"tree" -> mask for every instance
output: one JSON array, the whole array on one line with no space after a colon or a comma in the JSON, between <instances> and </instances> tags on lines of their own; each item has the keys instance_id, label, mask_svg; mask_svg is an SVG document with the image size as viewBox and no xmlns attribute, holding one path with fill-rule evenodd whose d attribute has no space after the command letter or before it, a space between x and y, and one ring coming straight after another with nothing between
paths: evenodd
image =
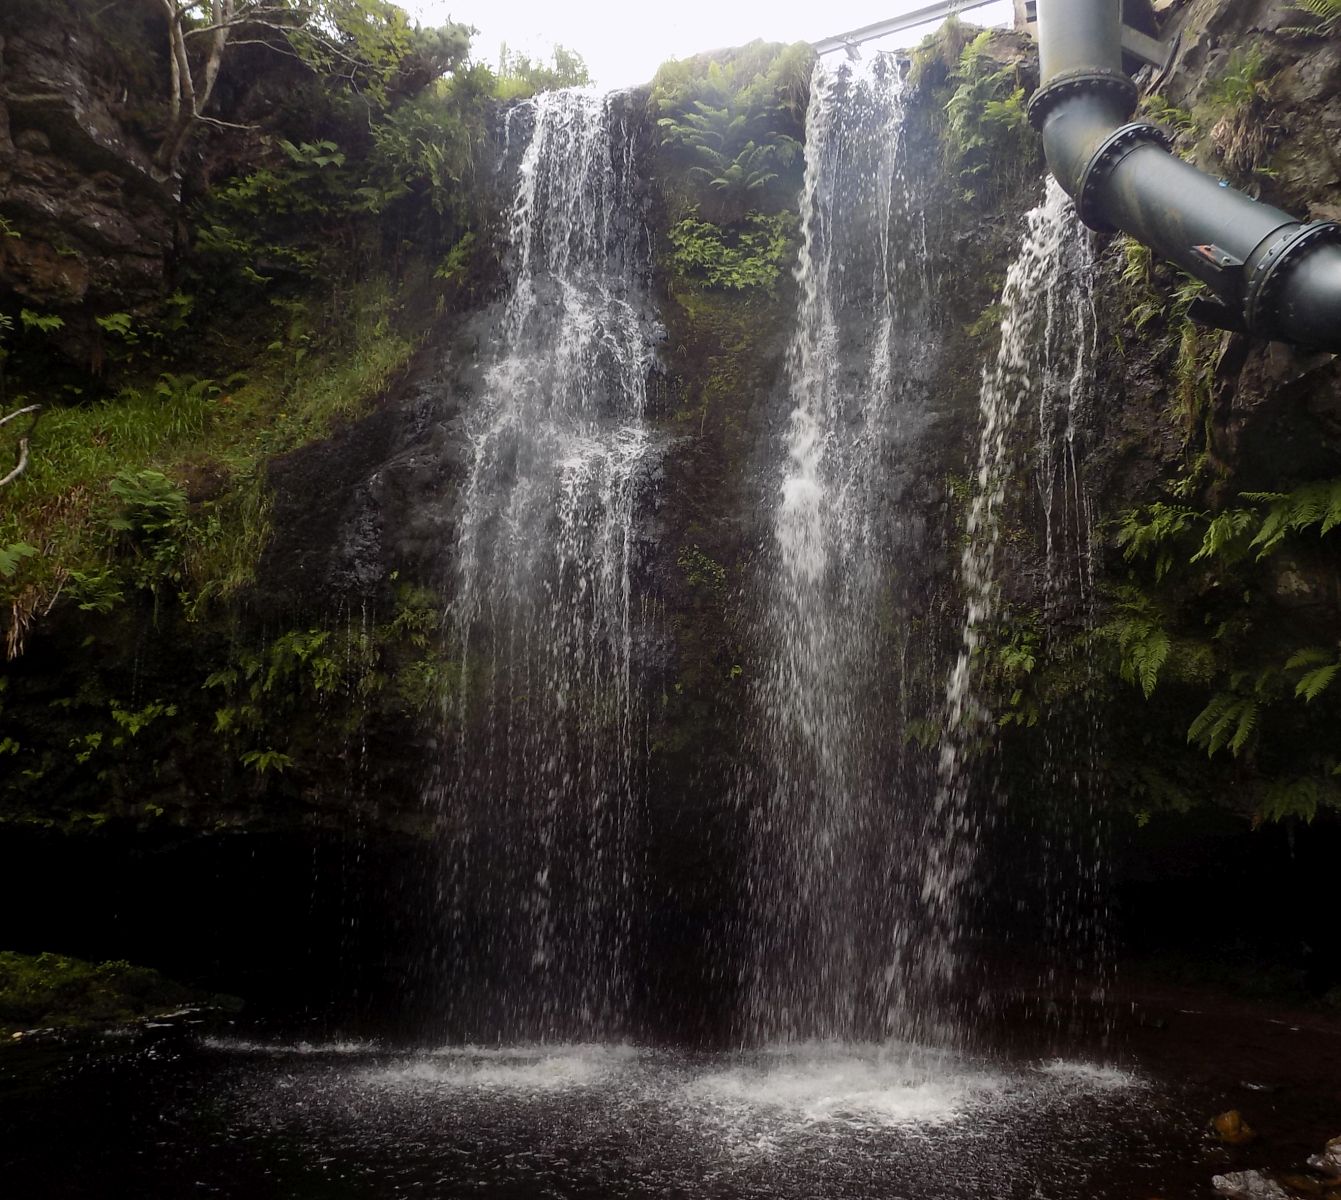
<instances>
[{"instance_id":1,"label":"tree","mask_svg":"<svg viewBox=\"0 0 1341 1200\"><path fill-rule=\"evenodd\" d=\"M170 79L168 125L154 164L164 180L177 175L181 156L197 123L229 124L205 114L228 48L256 44L297 57L323 76L342 81L380 103L387 103L392 92L413 92L465 61L472 29L457 24L426 31L410 26L405 12L384 0L161 0L168 24Z\"/></svg>"}]
</instances>

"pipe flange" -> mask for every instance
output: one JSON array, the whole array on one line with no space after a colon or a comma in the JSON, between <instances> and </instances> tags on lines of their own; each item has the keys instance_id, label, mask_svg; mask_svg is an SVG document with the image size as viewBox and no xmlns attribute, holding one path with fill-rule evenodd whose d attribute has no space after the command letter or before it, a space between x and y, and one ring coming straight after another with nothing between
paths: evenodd
<instances>
[{"instance_id":1,"label":"pipe flange","mask_svg":"<svg viewBox=\"0 0 1341 1200\"><path fill-rule=\"evenodd\" d=\"M1120 162L1131 152L1143 145L1155 145L1167 150L1172 144L1172 137L1158 126L1145 122L1134 122L1120 127L1108 136L1091 157L1083 170L1076 194L1076 205L1078 214L1086 225L1100 232L1112 232L1114 228L1100 217L1100 196L1103 188Z\"/></svg>"},{"instance_id":2,"label":"pipe flange","mask_svg":"<svg viewBox=\"0 0 1341 1200\"><path fill-rule=\"evenodd\" d=\"M1278 232L1264 253L1257 259L1245 283L1244 311L1248 327L1261 336L1274 337L1276 319L1279 315L1278 304L1290 271L1306 250L1318 244L1331 243L1341 244L1341 222L1319 221L1303 225L1288 225Z\"/></svg>"},{"instance_id":3,"label":"pipe flange","mask_svg":"<svg viewBox=\"0 0 1341 1200\"><path fill-rule=\"evenodd\" d=\"M1041 131L1048 115L1064 100L1089 93L1106 93L1115 97L1123 104L1127 115L1134 111L1138 97L1138 91L1134 82L1123 72L1105 68L1088 68L1059 73L1051 78L1034 93L1027 106L1028 117L1035 129Z\"/></svg>"}]
</instances>

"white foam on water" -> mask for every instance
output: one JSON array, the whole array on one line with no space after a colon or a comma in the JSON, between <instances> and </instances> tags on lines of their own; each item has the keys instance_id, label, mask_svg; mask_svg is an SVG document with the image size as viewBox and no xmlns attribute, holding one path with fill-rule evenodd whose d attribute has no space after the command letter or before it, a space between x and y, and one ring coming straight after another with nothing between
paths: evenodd
<instances>
[{"instance_id":1,"label":"white foam on water","mask_svg":"<svg viewBox=\"0 0 1341 1200\"><path fill-rule=\"evenodd\" d=\"M1091 1094L1146 1087L1146 1082L1136 1075L1108 1065L1063 1060L1059 1058L1045 1063L1038 1068L1041 1073L1056 1082L1087 1094Z\"/></svg>"},{"instance_id":2,"label":"white foam on water","mask_svg":"<svg viewBox=\"0 0 1341 1200\"><path fill-rule=\"evenodd\" d=\"M793 1124L813 1125L830 1122L871 1128L910 1125L938 1125L959 1120L980 1100L1009 1086L1011 1077L915 1047L809 1043L790 1048L772 1048L757 1058L694 1078L683 1089L688 1100L717 1108L736 1119L753 1115Z\"/></svg>"},{"instance_id":3,"label":"white foam on water","mask_svg":"<svg viewBox=\"0 0 1341 1200\"><path fill-rule=\"evenodd\" d=\"M638 1049L625 1045L576 1044L552 1046L477 1047L473 1046L442 1047L429 1053L365 1071L361 1081L377 1085L430 1086L438 1088L510 1093L554 1093L610 1082L621 1069L638 1058Z\"/></svg>"},{"instance_id":4,"label":"white foam on water","mask_svg":"<svg viewBox=\"0 0 1341 1200\"><path fill-rule=\"evenodd\" d=\"M280 1056L364 1055L378 1052L381 1048L377 1042L362 1040L341 1040L325 1042L311 1042L304 1040L293 1042L271 1042L210 1035L203 1038L203 1045L209 1049L226 1053L249 1054L264 1054Z\"/></svg>"}]
</instances>

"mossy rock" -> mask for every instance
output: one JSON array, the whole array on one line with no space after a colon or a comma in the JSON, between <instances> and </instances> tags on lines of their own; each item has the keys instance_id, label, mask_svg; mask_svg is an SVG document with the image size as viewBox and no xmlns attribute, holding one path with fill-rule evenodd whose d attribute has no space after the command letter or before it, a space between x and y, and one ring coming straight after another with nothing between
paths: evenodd
<instances>
[{"instance_id":1,"label":"mossy rock","mask_svg":"<svg viewBox=\"0 0 1341 1200\"><path fill-rule=\"evenodd\" d=\"M233 997L204 997L146 967L136 966L122 960L93 963L54 953L42 953L35 956L0 951L0 1033L32 1028L86 1029L104 1025L125 1023L181 1006L205 1003L232 1010L241 1006Z\"/></svg>"}]
</instances>

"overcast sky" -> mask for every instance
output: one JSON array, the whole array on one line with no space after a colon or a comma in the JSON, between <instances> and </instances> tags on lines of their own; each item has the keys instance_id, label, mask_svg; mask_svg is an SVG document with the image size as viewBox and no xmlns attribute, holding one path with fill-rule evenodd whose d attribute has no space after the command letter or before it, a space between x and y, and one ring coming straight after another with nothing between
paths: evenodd
<instances>
[{"instance_id":1,"label":"overcast sky","mask_svg":"<svg viewBox=\"0 0 1341 1200\"><path fill-rule=\"evenodd\" d=\"M440 24L449 18L474 27L479 31L472 44L474 57L495 66L501 42L533 57L548 57L555 41L583 55L595 82L606 89L648 82L661 62L706 50L742 44L756 38L779 42L814 41L883 20L925 5L929 0L738 0L626 0L622 3L546 0L398 0L424 24ZM965 18L978 23L1008 23L1011 11L1009 0L999 0L987 7L965 12ZM914 44L926 30L916 30L895 39L885 46Z\"/></svg>"}]
</instances>

